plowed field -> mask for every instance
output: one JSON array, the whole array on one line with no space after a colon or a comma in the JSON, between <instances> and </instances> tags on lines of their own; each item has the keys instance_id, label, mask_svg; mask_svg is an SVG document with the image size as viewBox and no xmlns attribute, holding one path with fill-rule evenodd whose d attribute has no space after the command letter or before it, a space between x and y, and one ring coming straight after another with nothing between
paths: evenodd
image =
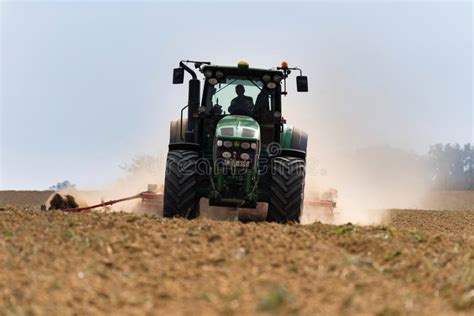
<instances>
[{"instance_id":1,"label":"plowed field","mask_svg":"<svg viewBox=\"0 0 474 316\"><path fill-rule=\"evenodd\" d=\"M202 219L190 221L121 213L100 213L68 214L56 211L42 212L35 208L0 206L0 315L47 315L136 314L140 315L167 314L199 315L204 314L253 314L260 313L318 315L336 314L419 315L474 314L474 211L441 211L397 210L389 212L388 221L384 226L330 225L318 223L307 225L283 225L263 223L243 223Z\"/></svg>"}]
</instances>

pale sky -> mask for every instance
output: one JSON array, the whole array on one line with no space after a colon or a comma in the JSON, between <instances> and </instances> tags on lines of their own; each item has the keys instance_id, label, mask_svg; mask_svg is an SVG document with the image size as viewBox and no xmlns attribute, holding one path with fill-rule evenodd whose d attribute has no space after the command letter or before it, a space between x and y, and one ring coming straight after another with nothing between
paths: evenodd
<instances>
[{"instance_id":1,"label":"pale sky","mask_svg":"<svg viewBox=\"0 0 474 316\"><path fill-rule=\"evenodd\" d=\"M181 59L207 60L216 64L233 65L242 59L259 68L277 67L282 60L301 67L309 78L310 93L296 94L293 77L289 80L290 93L284 100L283 112L290 123L308 129L314 150L387 144L422 153L426 152L431 143L473 142L472 23L472 5L470 1L416 2L407 1L375 2L281 2L268 4L251 2L228 3L202 1L193 3L77 2L1 3L1 100L0 189L44 189L57 182L67 179L84 189L98 188L112 182L124 172L118 167L140 154L166 154L170 120L177 118L187 99L187 86L171 85L172 71Z\"/></svg>"}]
</instances>

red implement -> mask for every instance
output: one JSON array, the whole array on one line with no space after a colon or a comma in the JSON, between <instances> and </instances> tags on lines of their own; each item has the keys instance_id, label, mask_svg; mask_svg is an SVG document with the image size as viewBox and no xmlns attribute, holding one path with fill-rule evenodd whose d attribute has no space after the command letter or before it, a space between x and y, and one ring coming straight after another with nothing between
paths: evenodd
<instances>
[{"instance_id":1,"label":"red implement","mask_svg":"<svg viewBox=\"0 0 474 316\"><path fill-rule=\"evenodd\" d=\"M336 206L336 202L328 200L311 200L309 201L304 201L304 204L310 206L322 207L335 208Z\"/></svg>"},{"instance_id":2,"label":"red implement","mask_svg":"<svg viewBox=\"0 0 474 316\"><path fill-rule=\"evenodd\" d=\"M141 198L142 200L142 204L145 206L149 205L150 206L157 206L161 205L162 195L157 193L149 192L143 192L136 195L128 197L104 202L90 206L85 207L77 208L64 209L63 211L68 212L80 212L89 211L95 208L107 206L126 201Z\"/></svg>"},{"instance_id":3,"label":"red implement","mask_svg":"<svg viewBox=\"0 0 474 316\"><path fill-rule=\"evenodd\" d=\"M137 199L142 199L142 207L152 209L162 209L163 199L163 195L159 193L149 192L143 192L136 195L115 200L111 200L90 206L77 208L64 209L63 211L68 212L85 212L99 207L103 207L126 201ZM336 202L329 200L307 200L303 203L308 206L321 207L332 209L336 208Z\"/></svg>"}]
</instances>

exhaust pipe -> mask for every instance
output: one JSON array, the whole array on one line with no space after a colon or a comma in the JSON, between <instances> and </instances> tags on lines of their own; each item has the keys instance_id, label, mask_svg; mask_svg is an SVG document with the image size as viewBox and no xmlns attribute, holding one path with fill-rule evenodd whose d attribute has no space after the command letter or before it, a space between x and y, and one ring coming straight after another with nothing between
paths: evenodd
<instances>
[{"instance_id":1,"label":"exhaust pipe","mask_svg":"<svg viewBox=\"0 0 474 316\"><path fill-rule=\"evenodd\" d=\"M193 79L189 80L188 103L188 119L187 126L185 134L185 142L196 143L196 135L195 131L198 115L198 110L200 103L200 81L197 77L196 73L181 60L180 66L189 73Z\"/></svg>"}]
</instances>

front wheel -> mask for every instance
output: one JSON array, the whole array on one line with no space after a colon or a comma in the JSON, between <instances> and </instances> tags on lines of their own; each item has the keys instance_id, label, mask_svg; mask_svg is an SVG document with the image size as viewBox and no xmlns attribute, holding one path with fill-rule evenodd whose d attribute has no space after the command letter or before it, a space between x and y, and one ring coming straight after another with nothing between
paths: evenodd
<instances>
[{"instance_id":1,"label":"front wheel","mask_svg":"<svg viewBox=\"0 0 474 316\"><path fill-rule=\"evenodd\" d=\"M270 222L286 223L291 222L295 222L299 223L303 207L305 178L305 160L293 157L278 157L272 160L271 171L272 169L272 177L270 189L270 201L266 220Z\"/></svg>"},{"instance_id":2,"label":"front wheel","mask_svg":"<svg viewBox=\"0 0 474 316\"><path fill-rule=\"evenodd\" d=\"M166 168L164 193L163 200L163 217L181 217L189 219L195 218L199 216L199 200L196 195L197 175L196 165L198 160L198 153L186 150L175 150L168 153Z\"/></svg>"}]
</instances>

